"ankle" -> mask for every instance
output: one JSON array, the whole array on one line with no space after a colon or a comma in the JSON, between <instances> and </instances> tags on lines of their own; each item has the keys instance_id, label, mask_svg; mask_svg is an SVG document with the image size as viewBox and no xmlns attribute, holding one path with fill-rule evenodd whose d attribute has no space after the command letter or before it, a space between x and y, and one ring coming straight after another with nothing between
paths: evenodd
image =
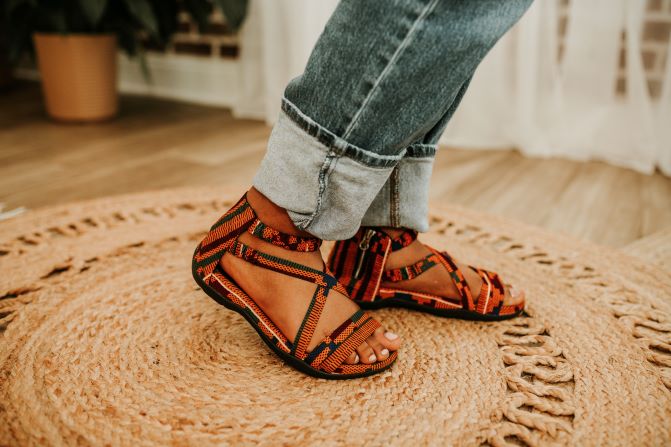
<instances>
[{"instance_id":1,"label":"ankle","mask_svg":"<svg viewBox=\"0 0 671 447\"><path fill-rule=\"evenodd\" d=\"M277 205L252 186L247 193L247 200L258 217L263 223L285 233L307 237L315 237L304 230L298 229L293 222L285 209Z\"/></svg>"}]
</instances>

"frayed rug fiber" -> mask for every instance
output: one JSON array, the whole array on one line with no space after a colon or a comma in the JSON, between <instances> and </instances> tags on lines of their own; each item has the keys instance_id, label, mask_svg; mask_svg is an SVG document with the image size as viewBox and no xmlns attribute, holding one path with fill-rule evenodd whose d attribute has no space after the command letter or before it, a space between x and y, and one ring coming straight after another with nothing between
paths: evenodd
<instances>
[{"instance_id":1,"label":"frayed rug fiber","mask_svg":"<svg viewBox=\"0 0 671 447\"><path fill-rule=\"evenodd\" d=\"M169 190L106 198L31 211L0 223L0 445L94 445L396 445L671 445L671 279L668 273L639 258L510 221L451 206L432 208L430 232L422 236L424 241L470 263L500 272L505 279L526 289L528 305L523 317L495 324L444 319L401 309L385 309L374 314L405 340L397 362L390 370L370 378L334 382L307 377L280 362L239 315L215 304L195 285L190 272L190 254L211 223L239 197L242 190L209 188Z\"/></svg>"}]
</instances>

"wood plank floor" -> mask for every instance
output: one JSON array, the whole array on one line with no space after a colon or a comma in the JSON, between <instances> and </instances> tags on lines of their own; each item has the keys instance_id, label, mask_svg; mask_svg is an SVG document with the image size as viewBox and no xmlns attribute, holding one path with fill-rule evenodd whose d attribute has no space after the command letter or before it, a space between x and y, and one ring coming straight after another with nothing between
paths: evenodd
<instances>
[{"instance_id":1,"label":"wood plank floor","mask_svg":"<svg viewBox=\"0 0 671 447\"><path fill-rule=\"evenodd\" d=\"M107 123L84 125L64 125L47 121L37 84L20 83L11 90L0 93L0 201L9 209L21 206L29 208L106 195L186 185L202 185L214 183L249 184L263 153L270 129L260 122L233 119L227 110L137 97L122 97L122 115L117 120ZM514 151L476 151L442 148L437 156L431 188L431 200L457 204L512 218L602 244L620 247L671 226L671 179L660 174L646 175L596 162L582 163L556 159L529 159Z\"/></svg>"}]
</instances>

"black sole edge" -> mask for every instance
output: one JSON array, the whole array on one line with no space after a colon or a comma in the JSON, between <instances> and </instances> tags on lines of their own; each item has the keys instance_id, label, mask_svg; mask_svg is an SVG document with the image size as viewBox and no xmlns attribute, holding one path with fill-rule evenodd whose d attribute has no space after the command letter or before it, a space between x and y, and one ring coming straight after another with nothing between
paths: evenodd
<instances>
[{"instance_id":1,"label":"black sole edge","mask_svg":"<svg viewBox=\"0 0 671 447\"><path fill-rule=\"evenodd\" d=\"M505 321L519 316L525 311L523 309L513 314L503 316L495 315L485 315L462 309L438 309L408 302L395 300L394 298L390 298L382 300L370 302L364 301L352 300L363 309L370 310L374 310L386 308L404 308L445 318L459 319L471 321L490 322Z\"/></svg>"},{"instance_id":2,"label":"black sole edge","mask_svg":"<svg viewBox=\"0 0 671 447\"><path fill-rule=\"evenodd\" d=\"M192 265L192 275L198 286L211 298L219 304L241 315L256 331L267 346L282 360L290 366L300 371L313 377L330 380L342 380L362 378L374 375L383 372L391 367L395 361L380 369L371 370L364 373L350 374L330 374L315 369L278 348L270 342L250 317L238 307L231 303L225 298L221 297L216 291L203 282L196 272L195 268Z\"/></svg>"}]
</instances>

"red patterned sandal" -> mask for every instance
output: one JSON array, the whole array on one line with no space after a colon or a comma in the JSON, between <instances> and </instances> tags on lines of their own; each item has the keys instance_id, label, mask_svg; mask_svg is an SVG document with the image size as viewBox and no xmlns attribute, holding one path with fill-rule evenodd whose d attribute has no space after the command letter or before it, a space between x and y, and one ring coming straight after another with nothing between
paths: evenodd
<instances>
[{"instance_id":1,"label":"red patterned sandal","mask_svg":"<svg viewBox=\"0 0 671 447\"><path fill-rule=\"evenodd\" d=\"M325 305L328 293L333 289L347 296L346 291L325 266L323 272L255 249L239 241L238 236L245 232L285 249L305 252L319 250L321 239L310 237L306 238L283 233L266 225L259 220L245 195L215 223L196 249L192 261L192 274L198 285L215 301L240 314L249 322L269 348L288 364L305 373L319 378L332 379L347 379L369 376L383 371L391 366L397 357L397 352L392 352L387 359L370 364L347 364L343 361L381 325L366 312L359 310L337 328L310 352L306 351ZM255 265L314 283L317 286L302 323L292 343L263 311L220 266L219 261L226 252Z\"/></svg>"},{"instance_id":2,"label":"red patterned sandal","mask_svg":"<svg viewBox=\"0 0 671 447\"><path fill-rule=\"evenodd\" d=\"M417 237L417 231L407 229L396 237L391 237L382 231L368 227L360 229L351 239L336 242L329 256L327 266L345 288L351 298L363 309L372 309L386 307L404 307L446 317L485 321L494 321L512 318L521 314L524 309L524 302L513 305L503 305L505 290L502 281L496 273L470 266L482 278L482 286L479 293L475 298L456 263L447 252L440 252L429 246L430 254L413 264L397 269L384 269L389 252L399 250L411 244ZM390 287L379 287L383 279L387 282L395 282L411 279L438 265L443 266L448 272L459 293L459 298L448 298L431 294Z\"/></svg>"}]
</instances>

